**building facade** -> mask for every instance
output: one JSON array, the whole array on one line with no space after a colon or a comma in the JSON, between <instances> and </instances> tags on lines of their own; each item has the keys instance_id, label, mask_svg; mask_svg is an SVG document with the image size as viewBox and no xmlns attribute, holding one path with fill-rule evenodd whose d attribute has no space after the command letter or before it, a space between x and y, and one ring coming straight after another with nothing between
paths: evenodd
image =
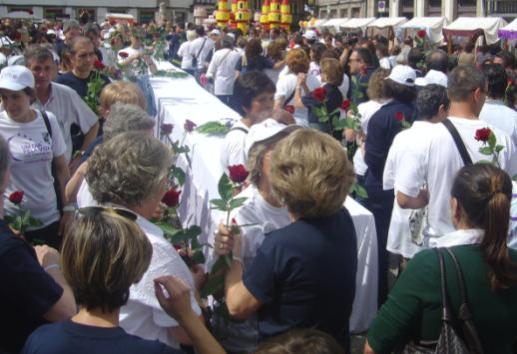
<instances>
[{"instance_id":1,"label":"building facade","mask_svg":"<svg viewBox=\"0 0 517 354\"><path fill-rule=\"evenodd\" d=\"M517 0L317 0L317 16L324 19L329 18L381 17L385 16L396 17L404 16L408 18L430 16L446 16L450 22L458 17L465 16L469 17L498 16L510 19L517 17Z\"/></svg>"}]
</instances>

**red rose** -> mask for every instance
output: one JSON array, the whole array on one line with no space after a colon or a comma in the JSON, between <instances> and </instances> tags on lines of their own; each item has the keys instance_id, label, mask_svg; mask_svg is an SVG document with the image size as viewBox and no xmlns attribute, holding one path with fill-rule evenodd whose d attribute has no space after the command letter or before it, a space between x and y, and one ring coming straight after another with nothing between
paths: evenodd
<instances>
[{"instance_id":1,"label":"red rose","mask_svg":"<svg viewBox=\"0 0 517 354\"><path fill-rule=\"evenodd\" d=\"M165 124L165 123L161 125L161 133L165 135L168 135L172 133L173 129L173 124Z\"/></svg>"},{"instance_id":2,"label":"red rose","mask_svg":"<svg viewBox=\"0 0 517 354\"><path fill-rule=\"evenodd\" d=\"M96 60L94 63L94 67L98 70L102 70L106 67L104 65L100 60Z\"/></svg>"},{"instance_id":3,"label":"red rose","mask_svg":"<svg viewBox=\"0 0 517 354\"><path fill-rule=\"evenodd\" d=\"M122 51L118 53L119 56L124 59L128 57L130 55L126 52Z\"/></svg>"},{"instance_id":4,"label":"red rose","mask_svg":"<svg viewBox=\"0 0 517 354\"><path fill-rule=\"evenodd\" d=\"M513 85L513 80L510 78L508 78L507 81L507 85L508 87Z\"/></svg>"},{"instance_id":5,"label":"red rose","mask_svg":"<svg viewBox=\"0 0 517 354\"><path fill-rule=\"evenodd\" d=\"M420 38L425 38L426 36L426 31L424 30L420 30L417 32L417 36Z\"/></svg>"},{"instance_id":6,"label":"red rose","mask_svg":"<svg viewBox=\"0 0 517 354\"><path fill-rule=\"evenodd\" d=\"M490 136L492 133L493 132L489 129L491 128L482 128L475 131L475 139L478 141L486 142L488 141Z\"/></svg>"},{"instance_id":7,"label":"red rose","mask_svg":"<svg viewBox=\"0 0 517 354\"><path fill-rule=\"evenodd\" d=\"M189 132L189 133L193 131L197 125L193 122L192 121L187 119L185 122L184 127L185 131Z\"/></svg>"},{"instance_id":8,"label":"red rose","mask_svg":"<svg viewBox=\"0 0 517 354\"><path fill-rule=\"evenodd\" d=\"M229 166L229 171L230 177L229 175L230 180L234 182L235 183L241 183L245 181L249 173L246 169L244 165L240 164L238 165Z\"/></svg>"},{"instance_id":9,"label":"red rose","mask_svg":"<svg viewBox=\"0 0 517 354\"><path fill-rule=\"evenodd\" d=\"M169 207L176 207L179 203L179 199L181 192L177 191L173 188L170 189L170 190L166 192L162 199L162 202Z\"/></svg>"},{"instance_id":10,"label":"red rose","mask_svg":"<svg viewBox=\"0 0 517 354\"><path fill-rule=\"evenodd\" d=\"M290 114L294 114L295 110L295 107L292 105L286 105L284 108L284 110L290 113Z\"/></svg>"},{"instance_id":11,"label":"red rose","mask_svg":"<svg viewBox=\"0 0 517 354\"><path fill-rule=\"evenodd\" d=\"M360 75L362 76L366 76L368 74L367 69L366 67L362 67L361 69L360 67Z\"/></svg>"},{"instance_id":12,"label":"red rose","mask_svg":"<svg viewBox=\"0 0 517 354\"><path fill-rule=\"evenodd\" d=\"M322 87L319 87L312 92L312 95L314 99L320 102L322 102L325 100L326 96L326 89Z\"/></svg>"},{"instance_id":13,"label":"red rose","mask_svg":"<svg viewBox=\"0 0 517 354\"><path fill-rule=\"evenodd\" d=\"M111 19L109 22L109 23L111 26L115 26L117 24L116 20Z\"/></svg>"},{"instance_id":14,"label":"red rose","mask_svg":"<svg viewBox=\"0 0 517 354\"><path fill-rule=\"evenodd\" d=\"M22 191L16 191L12 193L11 193L8 198L10 202L11 202L14 204L20 204L22 201L24 194L24 192Z\"/></svg>"},{"instance_id":15,"label":"red rose","mask_svg":"<svg viewBox=\"0 0 517 354\"><path fill-rule=\"evenodd\" d=\"M404 120L405 118L404 113L402 112L397 112L395 115L395 120L400 122Z\"/></svg>"},{"instance_id":16,"label":"red rose","mask_svg":"<svg viewBox=\"0 0 517 354\"><path fill-rule=\"evenodd\" d=\"M346 110L348 110L350 108L351 102L350 100L346 99L347 100L343 100L341 107L341 109Z\"/></svg>"}]
</instances>

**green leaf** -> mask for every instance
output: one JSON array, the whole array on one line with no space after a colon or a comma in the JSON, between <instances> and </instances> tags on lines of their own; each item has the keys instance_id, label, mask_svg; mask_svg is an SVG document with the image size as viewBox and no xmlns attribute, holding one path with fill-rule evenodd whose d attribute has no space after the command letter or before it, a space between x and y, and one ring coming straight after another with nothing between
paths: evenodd
<instances>
[{"instance_id":1,"label":"green leaf","mask_svg":"<svg viewBox=\"0 0 517 354\"><path fill-rule=\"evenodd\" d=\"M213 208L223 211L227 211L228 207L227 203L224 200L220 199L214 199L209 202L213 205Z\"/></svg>"},{"instance_id":2,"label":"green leaf","mask_svg":"<svg viewBox=\"0 0 517 354\"><path fill-rule=\"evenodd\" d=\"M492 164L492 161L486 160L480 160L475 163L482 164Z\"/></svg>"},{"instance_id":3,"label":"green leaf","mask_svg":"<svg viewBox=\"0 0 517 354\"><path fill-rule=\"evenodd\" d=\"M185 172L180 168L174 165L170 167L169 174L169 179L174 179L177 181L177 185L182 186L185 184L186 176Z\"/></svg>"},{"instance_id":4,"label":"green leaf","mask_svg":"<svg viewBox=\"0 0 517 354\"><path fill-rule=\"evenodd\" d=\"M201 298L205 298L209 296L220 292L224 292L225 280L225 276L226 275L222 274L221 275L217 275L209 276L209 278L203 287L200 292Z\"/></svg>"},{"instance_id":5,"label":"green leaf","mask_svg":"<svg viewBox=\"0 0 517 354\"><path fill-rule=\"evenodd\" d=\"M492 131L489 136L488 143L489 146L493 148L495 147L497 140L496 142L496 137L494 133Z\"/></svg>"},{"instance_id":6,"label":"green leaf","mask_svg":"<svg viewBox=\"0 0 517 354\"><path fill-rule=\"evenodd\" d=\"M195 129L197 132L209 135L225 135L229 132L231 128L228 126L220 122L216 121L211 121L206 123L199 126Z\"/></svg>"},{"instance_id":7,"label":"green leaf","mask_svg":"<svg viewBox=\"0 0 517 354\"><path fill-rule=\"evenodd\" d=\"M496 145L495 150L497 153L501 152L504 148L504 146L502 145Z\"/></svg>"},{"instance_id":8,"label":"green leaf","mask_svg":"<svg viewBox=\"0 0 517 354\"><path fill-rule=\"evenodd\" d=\"M218 185L218 191L220 196L223 201L228 201L232 198L233 190L233 185L226 173L223 173L223 174L220 179Z\"/></svg>"},{"instance_id":9,"label":"green leaf","mask_svg":"<svg viewBox=\"0 0 517 354\"><path fill-rule=\"evenodd\" d=\"M489 156L493 154L493 150L492 147L488 146L484 146L486 147L481 147L479 150L479 151L481 154Z\"/></svg>"},{"instance_id":10,"label":"green leaf","mask_svg":"<svg viewBox=\"0 0 517 354\"><path fill-rule=\"evenodd\" d=\"M193 262L197 264L204 264L206 260L205 261L204 252L203 254L202 250L196 250L191 257Z\"/></svg>"},{"instance_id":11,"label":"green leaf","mask_svg":"<svg viewBox=\"0 0 517 354\"><path fill-rule=\"evenodd\" d=\"M355 192L356 195L361 198L366 199L368 198L368 195L366 189L361 185L356 182L352 185L351 192Z\"/></svg>"},{"instance_id":12,"label":"green leaf","mask_svg":"<svg viewBox=\"0 0 517 354\"><path fill-rule=\"evenodd\" d=\"M232 209L232 210L241 206L242 206L247 199L246 197L241 197L243 198L234 198L231 200L230 201L230 209Z\"/></svg>"},{"instance_id":13,"label":"green leaf","mask_svg":"<svg viewBox=\"0 0 517 354\"><path fill-rule=\"evenodd\" d=\"M228 266L223 256L220 256L216 261L212 267L210 274L216 274L228 268Z\"/></svg>"},{"instance_id":14,"label":"green leaf","mask_svg":"<svg viewBox=\"0 0 517 354\"><path fill-rule=\"evenodd\" d=\"M162 221L160 221L155 223L155 225L156 225L161 228L161 229L165 234L169 236L173 236L182 230L174 227L170 224Z\"/></svg>"},{"instance_id":15,"label":"green leaf","mask_svg":"<svg viewBox=\"0 0 517 354\"><path fill-rule=\"evenodd\" d=\"M186 237L187 237L190 239L194 239L198 237L201 233L202 231L200 227L196 225L192 225L194 226L190 226L188 229L184 230L183 231Z\"/></svg>"}]
</instances>

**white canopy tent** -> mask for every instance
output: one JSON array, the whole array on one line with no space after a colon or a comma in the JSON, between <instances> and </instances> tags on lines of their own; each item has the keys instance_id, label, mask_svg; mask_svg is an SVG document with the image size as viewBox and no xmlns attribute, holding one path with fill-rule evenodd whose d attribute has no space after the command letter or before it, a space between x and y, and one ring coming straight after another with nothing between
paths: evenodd
<instances>
[{"instance_id":1,"label":"white canopy tent","mask_svg":"<svg viewBox=\"0 0 517 354\"><path fill-rule=\"evenodd\" d=\"M339 30L340 27L350 19L346 18L332 18L334 19L330 19L323 24L322 23L321 27L325 27L329 28L332 27L336 30Z\"/></svg>"},{"instance_id":2,"label":"white canopy tent","mask_svg":"<svg viewBox=\"0 0 517 354\"><path fill-rule=\"evenodd\" d=\"M425 30L427 38L433 43L440 43L443 39L443 34L442 30L443 26L448 24L446 17L416 17L401 25L400 27L402 30L406 30L407 35L414 36L418 30Z\"/></svg>"},{"instance_id":3,"label":"white canopy tent","mask_svg":"<svg viewBox=\"0 0 517 354\"><path fill-rule=\"evenodd\" d=\"M443 33L445 37L455 36L466 37L475 37L479 35L484 35L487 44L492 44L498 42L498 30L503 28L507 23L503 18L497 17L478 17L474 18L470 17L459 17L458 19L443 28Z\"/></svg>"},{"instance_id":4,"label":"white canopy tent","mask_svg":"<svg viewBox=\"0 0 517 354\"><path fill-rule=\"evenodd\" d=\"M374 21L375 21L375 18L351 18L343 24L341 24L340 28L346 31L357 31L359 30L364 33L368 25Z\"/></svg>"},{"instance_id":5,"label":"white canopy tent","mask_svg":"<svg viewBox=\"0 0 517 354\"><path fill-rule=\"evenodd\" d=\"M517 40L517 18L512 21L512 22L500 29L499 28L498 34L501 39L512 40Z\"/></svg>"},{"instance_id":6,"label":"white canopy tent","mask_svg":"<svg viewBox=\"0 0 517 354\"><path fill-rule=\"evenodd\" d=\"M407 18L403 17L383 17L375 20L367 25L367 28L377 28L382 29L390 27L395 28L399 27L406 22L407 22Z\"/></svg>"},{"instance_id":7,"label":"white canopy tent","mask_svg":"<svg viewBox=\"0 0 517 354\"><path fill-rule=\"evenodd\" d=\"M317 19L311 27L313 27L320 28L324 26L324 24L329 20L325 19Z\"/></svg>"}]
</instances>

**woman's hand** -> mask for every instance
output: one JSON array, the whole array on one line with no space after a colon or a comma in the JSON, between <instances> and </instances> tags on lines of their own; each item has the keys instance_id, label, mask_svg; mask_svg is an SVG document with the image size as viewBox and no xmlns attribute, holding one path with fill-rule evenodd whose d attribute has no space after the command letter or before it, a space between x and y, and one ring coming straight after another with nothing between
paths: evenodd
<instances>
[{"instance_id":1,"label":"woman's hand","mask_svg":"<svg viewBox=\"0 0 517 354\"><path fill-rule=\"evenodd\" d=\"M180 323L185 320L190 316L196 316L191 306L190 293L191 290L180 278L172 276L165 276L154 279L155 294L162 308L171 316L180 322ZM163 290L164 287L166 291Z\"/></svg>"},{"instance_id":2,"label":"woman's hand","mask_svg":"<svg viewBox=\"0 0 517 354\"><path fill-rule=\"evenodd\" d=\"M217 232L215 233L214 250L219 256L224 256L229 254L233 250L234 244L234 238L230 230L226 228L224 224L220 223Z\"/></svg>"},{"instance_id":3,"label":"woman's hand","mask_svg":"<svg viewBox=\"0 0 517 354\"><path fill-rule=\"evenodd\" d=\"M306 81L307 75L306 73L298 73L297 78L297 84L298 86L302 86L306 85Z\"/></svg>"},{"instance_id":4,"label":"woman's hand","mask_svg":"<svg viewBox=\"0 0 517 354\"><path fill-rule=\"evenodd\" d=\"M55 249L46 245L41 245L43 246L36 246L34 247L39 264L44 268L55 264L60 265L60 256L59 252Z\"/></svg>"}]
</instances>

